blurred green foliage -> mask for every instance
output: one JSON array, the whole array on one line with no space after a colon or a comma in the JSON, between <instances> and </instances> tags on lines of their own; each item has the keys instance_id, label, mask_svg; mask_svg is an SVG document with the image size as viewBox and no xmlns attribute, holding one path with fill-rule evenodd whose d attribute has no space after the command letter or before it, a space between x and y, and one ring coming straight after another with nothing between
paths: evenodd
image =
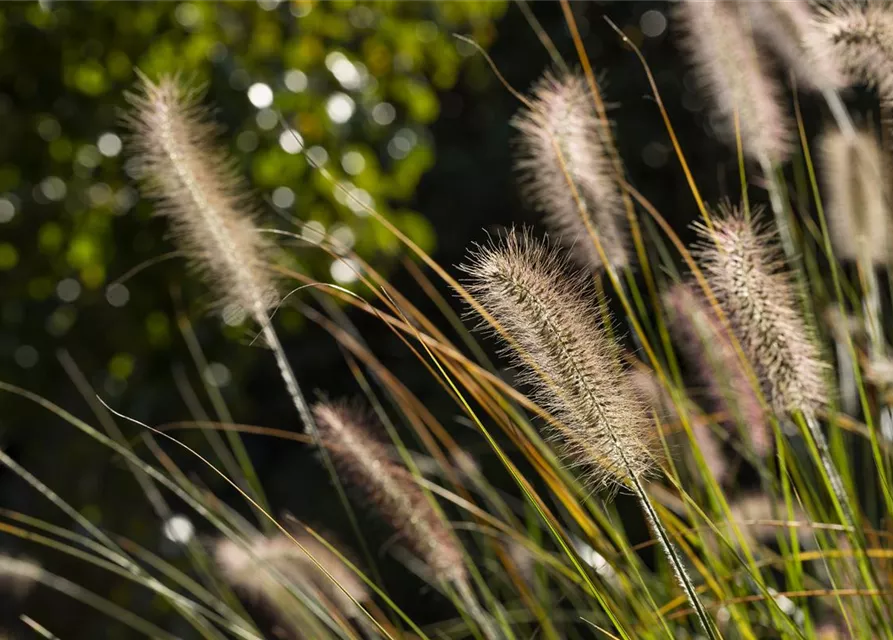
<instances>
[{"instance_id":1,"label":"blurred green foliage","mask_svg":"<svg viewBox=\"0 0 893 640\"><path fill-rule=\"evenodd\" d=\"M396 243L308 164L307 155L324 166L337 183L374 207L428 251L436 245L431 223L412 208L417 185L436 157L430 126L442 114L441 96L463 78L463 90L481 91L493 78L478 55L451 34L470 34L485 47L495 39L495 20L506 10L506 2L425 3L421 2L177 2L3 3L0 21L0 379L16 382L84 415L83 399L57 360L57 349L67 350L98 394L150 421L188 416L171 384L172 376L181 387L193 372L175 319L178 312L194 321L198 340L212 359L194 382L224 387L240 418L248 419L253 402L266 405L271 399L243 385L260 350L234 347L222 334L249 342L250 323L239 324L238 317L208 318L206 286L185 274L184 260L158 260L173 251L163 219L152 219L152 204L141 200L128 173L127 140L120 116L140 71L152 78L169 72L206 87L206 101L223 132L221 142L232 153L265 212L264 223L301 234L304 225L327 232L386 274L398 260ZM120 461L20 404L5 403L0 423L0 445L95 521L138 540L155 540L160 524L133 495L136 488L121 481ZM307 244L283 242L293 266L316 279L350 285L350 267ZM0 485L4 507L55 517L51 507L7 478ZM78 610L53 604L59 628L78 628L83 637L104 637L104 620L83 620ZM146 606L139 593L115 584L113 598L131 610ZM303 326L297 309L283 309L276 324L285 331ZM88 584L92 577L79 565L70 572ZM149 266L121 283L116 281L141 265ZM93 586L105 590L104 577Z\"/></svg>"},{"instance_id":2,"label":"blurred green foliage","mask_svg":"<svg viewBox=\"0 0 893 640\"><path fill-rule=\"evenodd\" d=\"M138 70L151 77L173 72L207 88L207 102L222 125L226 144L270 213L267 222L285 228L312 238L314 230L324 230L386 273L397 254L397 242L367 217L356 200L373 206L428 251L435 247L431 224L409 206L420 179L435 159L428 127L440 113L439 93L453 87L472 48L452 37L453 32L469 34L485 47L495 36L494 20L505 11L505 2L422 3L418 2L262 2L29 3L5 5L0 16L0 113L4 134L0 139L0 271L5 279L0 350L23 368L34 367L38 329L60 338L71 331L85 305L140 306L141 334L129 336L134 348L165 346L172 328L160 308L169 292L159 270L122 285L113 282L134 267L169 252L161 222L150 223L151 203L141 202L127 173L127 143L120 117ZM353 275L349 265L317 251L290 251L298 268L316 278L349 285ZM311 168L308 157L324 166L350 198ZM130 367L106 362L109 374L125 378ZM298 325L299 315L286 313L280 318L286 328Z\"/></svg>"}]
</instances>

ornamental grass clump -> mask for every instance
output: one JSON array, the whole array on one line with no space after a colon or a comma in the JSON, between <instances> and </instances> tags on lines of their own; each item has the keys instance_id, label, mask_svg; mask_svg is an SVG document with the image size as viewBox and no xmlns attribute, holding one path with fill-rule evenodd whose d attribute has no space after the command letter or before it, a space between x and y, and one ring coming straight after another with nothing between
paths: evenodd
<instances>
[{"instance_id":1,"label":"ornamental grass clump","mask_svg":"<svg viewBox=\"0 0 893 640\"><path fill-rule=\"evenodd\" d=\"M632 99L652 86L658 133L636 124L645 171L625 173L601 99L577 5L561 2L568 28L553 42L528 3L517 4L553 60L532 88L513 119L514 162L524 196L538 209L555 245L531 231L495 230L456 273L424 251L425 228L395 206L409 193L379 179L422 170L430 153L415 119L416 90L388 74L386 7L345 9L351 34L363 34L368 65L320 40L314 60L285 73L285 86L232 50L207 62L253 76L237 148L256 134L259 153L252 161L280 214L279 229L263 229L263 203L239 176L199 91L174 76L140 80L127 116L132 174L190 263L210 285L218 307L240 307L272 353L309 436L299 431L241 362L229 375L208 375L227 353L205 358L187 312L177 317L198 375L184 374L176 361L174 382L194 420L159 426L155 377L146 394L135 382L105 404L65 354L61 360L108 435L45 398L0 380L0 392L33 403L124 461L160 522L129 536L117 514L99 513L77 485L59 495L19 464L15 439L0 465L19 485L0 515L0 531L10 544L49 549L40 565L2 555L0 573L8 592L54 589L129 629L152 638L522 638L813 637L824 621L853 638L893 638L887 561L889 528L893 374L886 329L889 210L889 165L879 145L890 133L859 116L876 138L853 128L838 90L860 82L878 89L882 116L893 104L893 23L887 3L738 2L701 0L628 9L612 52L610 26L589 20L589 36L604 35L600 61L638 53L646 68ZM675 15L720 127L742 145L738 155L670 121L682 108L697 110L689 78L675 83L652 57L667 46L667 12ZM289 344L310 374L365 397L374 414L341 402L306 403L271 322L278 309L289 328L299 315L313 327L311 351ZM308 528L295 530L275 517L285 509L353 541L361 557L350 561ZM295 7L264 5L263 24L302 13L301 26L331 26L326 3ZM490 354L443 294L456 291L503 348ZM289 131L267 129L274 108L309 141L306 162ZM17 513L18 491L48 502L57 517ZM665 190L632 184L643 177L672 181L672 211L648 200ZM72 635L62 620L17 619L45 637ZM406 260L398 278L377 272L377 247ZM117 356L100 379L102 396L123 390ZM706 193L738 190L743 206L704 207ZM784 95L787 86L822 94L835 117L814 121L816 95ZM42 117L39 131L57 156L66 141ZM689 248L678 231L700 213L697 243ZM316 280L305 267L322 257L334 282ZM825 337L837 342L835 381L823 355ZM813 330L810 309L833 310L837 319ZM82 563L83 587L53 573ZM366 512L386 524L383 537L364 530ZM676 455L680 433L690 439L695 455ZM275 265L285 250L296 252L293 270ZM58 313L76 310L59 286ZM139 411L124 434L114 420ZM561 59L573 44L581 67ZM317 88L339 87L317 104ZM767 195L775 220L760 213ZM17 367L30 361L13 345ZM257 475L249 451L266 464ZM409 84L425 79L427 60ZM4 322L19 313L3 303ZM720 170L719 186L701 185ZM259 477L277 482L267 495ZM336 482L320 478L320 463Z\"/></svg>"}]
</instances>

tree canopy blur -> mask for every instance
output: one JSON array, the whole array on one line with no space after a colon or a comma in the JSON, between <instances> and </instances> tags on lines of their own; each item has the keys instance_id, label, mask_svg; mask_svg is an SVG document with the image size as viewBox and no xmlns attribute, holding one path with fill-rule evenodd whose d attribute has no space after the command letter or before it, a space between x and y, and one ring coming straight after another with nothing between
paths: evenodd
<instances>
[{"instance_id":1,"label":"tree canopy blur","mask_svg":"<svg viewBox=\"0 0 893 640\"><path fill-rule=\"evenodd\" d=\"M127 271L166 252L159 226L146 226L151 205L140 203L125 164L126 140L119 122L126 95L140 71L150 77L174 72L207 89L209 104L215 104L229 148L258 194L281 217L282 226L311 239L323 229L385 272L397 251L396 240L365 220L360 203L373 205L426 250L435 242L429 222L406 206L434 157L428 128L442 109L437 93L453 87L470 47L453 39L452 32L468 33L484 46L493 38L493 21L506 7L498 2L429 3L277 2L255 3L93 3L86 5L35 3L8 5L0 16L0 111L5 125L0 146L0 269L8 275L3 312L4 346L20 367L35 367L44 332L59 338L78 323L76 300L106 300L113 308L132 303L128 284L115 281ZM170 296L164 288L145 286L135 302L146 310L142 330L129 336L136 352L145 344L163 348L171 331L156 296ZM349 285L353 276L348 264L315 254L297 256L302 271ZM130 354L120 353L108 364L111 375L125 381L132 366ZM309 168L308 158L327 169L340 189ZM298 324L298 315L285 311L281 319L286 327Z\"/></svg>"}]
</instances>

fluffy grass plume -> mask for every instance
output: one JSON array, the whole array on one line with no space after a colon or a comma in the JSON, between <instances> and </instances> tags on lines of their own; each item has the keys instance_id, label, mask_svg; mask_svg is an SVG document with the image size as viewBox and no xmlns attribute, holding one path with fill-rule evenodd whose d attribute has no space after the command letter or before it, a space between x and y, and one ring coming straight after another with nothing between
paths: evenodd
<instances>
[{"instance_id":1,"label":"fluffy grass plume","mask_svg":"<svg viewBox=\"0 0 893 640\"><path fill-rule=\"evenodd\" d=\"M292 597L281 578L304 590L318 591L337 607L344 615L356 618L362 615L354 601L359 602L367 601L369 594L360 579L333 553L314 538L305 533L295 533L295 537L307 552L283 535L271 537L258 535L249 541L250 550L229 539L222 539L215 545L215 559L227 581L254 598L265 602L274 610L288 605ZM316 563L320 565L333 579L328 578ZM272 567L281 577L276 576L267 566Z\"/></svg>"},{"instance_id":2,"label":"fluffy grass plume","mask_svg":"<svg viewBox=\"0 0 893 640\"><path fill-rule=\"evenodd\" d=\"M821 91L841 88L846 82L838 67L837 61L826 46L821 30L816 23L816 14L806 0L759 0L740 3L756 37L776 54L796 76L799 84L805 87Z\"/></svg>"},{"instance_id":3,"label":"fluffy grass plume","mask_svg":"<svg viewBox=\"0 0 893 640\"><path fill-rule=\"evenodd\" d=\"M255 212L244 182L223 150L215 146L219 128L205 116L209 110L202 104L200 91L186 85L176 76L162 76L157 84L142 76L138 92L127 95L132 108L125 120L131 131L130 142L136 173L144 194L156 201L155 211L169 220L174 236L193 264L215 288L221 301L237 304L254 316L264 313L274 301L274 283L267 267L271 246L259 232L255 222Z\"/></svg>"},{"instance_id":4,"label":"fluffy grass plume","mask_svg":"<svg viewBox=\"0 0 893 640\"><path fill-rule=\"evenodd\" d=\"M680 283L675 285L663 295L664 304L670 313L670 325L679 347L691 365L709 400L711 410L724 412L728 416L722 424L731 433L743 428L746 432L746 436L757 455L766 456L772 449L772 434L767 423L761 403L743 363L716 315L700 294L689 285ZM704 452L705 458L710 463L709 450Z\"/></svg>"},{"instance_id":5,"label":"fluffy grass plume","mask_svg":"<svg viewBox=\"0 0 893 640\"><path fill-rule=\"evenodd\" d=\"M849 2L828 3L819 13L818 26L825 41L825 47L831 51L849 81L853 83L863 83L875 87L884 103L889 107L893 97L893 11L887 2Z\"/></svg>"},{"instance_id":6,"label":"fluffy grass plume","mask_svg":"<svg viewBox=\"0 0 893 640\"><path fill-rule=\"evenodd\" d=\"M789 155L792 136L790 123L781 101L782 88L768 71L764 58L757 49L748 21L743 19L741 3L718 0L686 0L677 4L676 17L684 36L681 43L689 54L701 82L712 101L721 122L721 131L734 143L736 113L743 152L759 163L765 158L774 163L783 162Z\"/></svg>"},{"instance_id":7,"label":"fluffy grass plume","mask_svg":"<svg viewBox=\"0 0 893 640\"><path fill-rule=\"evenodd\" d=\"M431 570L435 579L465 584L467 577L462 551L447 525L428 500L408 470L393 461L387 446L373 434L369 416L345 403L320 402L314 405L313 411L323 443L340 474L368 498L369 502L387 519L409 547Z\"/></svg>"},{"instance_id":8,"label":"fluffy grass plume","mask_svg":"<svg viewBox=\"0 0 893 640\"><path fill-rule=\"evenodd\" d=\"M207 109L201 103L201 93L183 84L176 76L163 76L156 85L142 75L139 92L127 95L132 108L126 119L132 133L131 142L135 170L145 194L156 201L156 213L169 219L175 236L195 266L216 289L220 300L240 306L261 326L261 331L276 360L282 379L307 431L315 435L315 428L309 408L267 313L277 299L275 282L267 265L274 246L262 236L256 225L256 212L244 182L223 150L216 146L217 126L206 118ZM243 454L243 468L251 466Z\"/></svg>"},{"instance_id":9,"label":"fluffy grass plume","mask_svg":"<svg viewBox=\"0 0 893 640\"><path fill-rule=\"evenodd\" d=\"M601 312L597 301L585 295L585 285L582 277L568 277L565 263L556 250L522 232L510 231L501 241L479 248L473 253L471 262L462 268L471 276L470 289L475 297L496 320L511 342L505 349L519 367L522 382L530 385L534 399L557 420L552 432L565 444L567 457L589 468L588 479L595 485L618 486L649 471L654 463L655 429L649 420L646 408L623 367L620 349L607 335L600 321Z\"/></svg>"},{"instance_id":10,"label":"fluffy grass plume","mask_svg":"<svg viewBox=\"0 0 893 640\"><path fill-rule=\"evenodd\" d=\"M585 78L578 74L547 72L533 87L530 107L525 107L512 119L512 124L519 132L516 163L524 195L543 214L549 227L571 250L576 261L582 266L595 269L603 265L584 218L588 220L598 237L610 266L621 269L629 263L624 211L620 192L612 174L613 169L604 149L604 130L610 125L599 118Z\"/></svg>"},{"instance_id":11,"label":"fluffy grass plume","mask_svg":"<svg viewBox=\"0 0 893 640\"><path fill-rule=\"evenodd\" d=\"M890 236L889 209L890 193L887 162L881 149L874 136L862 131L852 139L838 132L830 132L823 137L821 147L825 184L827 192L827 211L832 237L838 256L844 259L864 261L870 264L884 264L890 260L891 254L889 247Z\"/></svg>"},{"instance_id":12,"label":"fluffy grass plume","mask_svg":"<svg viewBox=\"0 0 893 640\"><path fill-rule=\"evenodd\" d=\"M755 371L775 411L781 414L800 410L809 415L828 402L829 392L826 379L826 368L812 328L801 315L795 289L775 247L773 236L757 222L758 214L749 221L736 209L725 203L713 219L712 229L702 225L695 225L702 239L697 251L700 265Z\"/></svg>"}]
</instances>

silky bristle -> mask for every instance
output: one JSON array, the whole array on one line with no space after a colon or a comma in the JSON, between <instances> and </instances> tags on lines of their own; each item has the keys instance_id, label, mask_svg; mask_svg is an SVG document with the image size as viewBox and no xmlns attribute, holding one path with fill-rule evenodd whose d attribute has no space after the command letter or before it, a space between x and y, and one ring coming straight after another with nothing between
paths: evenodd
<instances>
[{"instance_id":1,"label":"silky bristle","mask_svg":"<svg viewBox=\"0 0 893 640\"><path fill-rule=\"evenodd\" d=\"M826 376L827 364L823 361L813 330L799 312L799 301L789 275L780 261L773 237L761 228L758 222L759 215L755 213L753 220L748 220L737 210L724 204L710 226L698 225L697 229L703 240L697 250L700 265L716 297L776 412L780 413L800 411L810 414L830 401Z\"/></svg>"},{"instance_id":2,"label":"silky bristle","mask_svg":"<svg viewBox=\"0 0 893 640\"><path fill-rule=\"evenodd\" d=\"M891 257L889 209L890 193L887 162L874 136L863 131L852 138L839 132L832 132L824 136L821 145L825 184L827 191L826 211L834 244L840 258L877 265L889 263Z\"/></svg>"},{"instance_id":3,"label":"silky bristle","mask_svg":"<svg viewBox=\"0 0 893 640\"><path fill-rule=\"evenodd\" d=\"M586 79L578 74L547 72L533 87L530 107L525 107L512 119L512 125L520 132L516 164L519 173L523 193L536 208L544 214L547 225L571 251L579 266L596 269L604 265L591 234L596 234L610 266L616 269L629 265L623 203L604 144L609 124L600 119L596 112Z\"/></svg>"},{"instance_id":4,"label":"silky bristle","mask_svg":"<svg viewBox=\"0 0 893 640\"><path fill-rule=\"evenodd\" d=\"M387 446L373 434L369 416L345 403L319 402L312 408L323 443L340 474L368 499L391 524L412 551L428 565L435 579L463 583L467 578L462 549L444 519L435 510L407 469L394 462Z\"/></svg>"},{"instance_id":5,"label":"silky bristle","mask_svg":"<svg viewBox=\"0 0 893 640\"><path fill-rule=\"evenodd\" d=\"M471 276L470 291L497 323L507 344L505 351L519 368L522 383L530 385L534 399L555 419L550 432L566 447L566 455L574 462L587 468L587 479L594 485L619 487L632 477L642 476L653 468L656 432L642 400L636 392L622 364L620 349L608 336L600 319L602 310L596 300L586 294L583 279L566 275L567 266L555 250L525 234L512 231L502 240L478 249L463 269Z\"/></svg>"},{"instance_id":6,"label":"silky bristle","mask_svg":"<svg viewBox=\"0 0 893 640\"><path fill-rule=\"evenodd\" d=\"M771 75L757 47L747 21L742 19L740 3L717 0L686 0L677 4L676 16L684 35L683 44L693 63L702 85L710 96L720 120L720 132L735 144L735 120L737 116L743 152L758 162L780 163L787 159L790 153L793 136L789 118L782 105L780 85Z\"/></svg>"},{"instance_id":7,"label":"silky bristle","mask_svg":"<svg viewBox=\"0 0 893 640\"><path fill-rule=\"evenodd\" d=\"M207 117L207 108L202 105L200 92L184 84L176 77L164 76L156 84L143 77L137 92L127 96L132 107L125 120L131 132L129 144L134 160L133 167L144 194L156 202L156 213L169 219L175 239L216 292L221 301L235 303L252 315L264 312L275 301L275 284L268 268L271 245L261 234L255 223L255 208L251 203L244 183L223 151L216 146L217 128Z\"/></svg>"}]
</instances>

